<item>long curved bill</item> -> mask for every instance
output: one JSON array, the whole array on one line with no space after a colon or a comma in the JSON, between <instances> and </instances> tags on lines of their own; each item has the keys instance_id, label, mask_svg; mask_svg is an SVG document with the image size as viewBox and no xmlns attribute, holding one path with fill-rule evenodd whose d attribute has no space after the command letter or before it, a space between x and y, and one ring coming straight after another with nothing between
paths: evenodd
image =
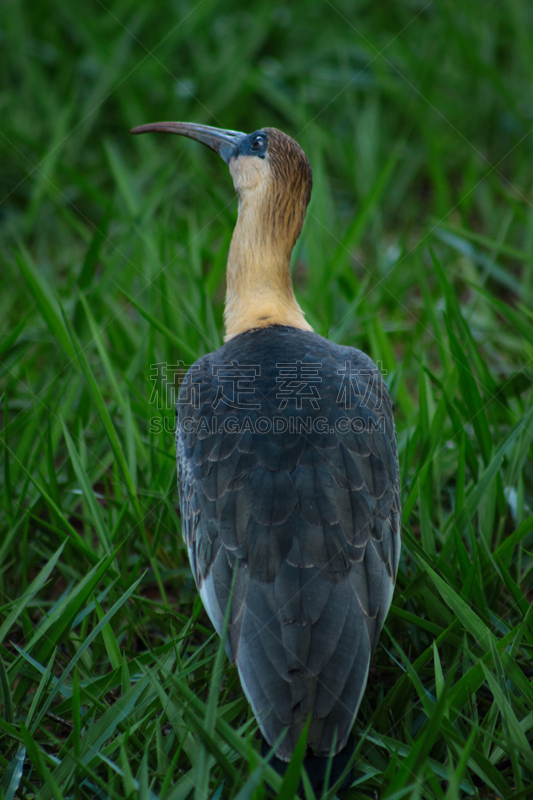
<instances>
[{"instance_id":1,"label":"long curved bill","mask_svg":"<svg viewBox=\"0 0 533 800\"><path fill-rule=\"evenodd\" d=\"M228 165L232 156L236 155L240 143L246 138L246 134L231 130L226 130L200 124L183 122L157 122L136 127L131 130L132 135L153 132L162 132L175 134L191 138L204 144L219 154Z\"/></svg>"}]
</instances>

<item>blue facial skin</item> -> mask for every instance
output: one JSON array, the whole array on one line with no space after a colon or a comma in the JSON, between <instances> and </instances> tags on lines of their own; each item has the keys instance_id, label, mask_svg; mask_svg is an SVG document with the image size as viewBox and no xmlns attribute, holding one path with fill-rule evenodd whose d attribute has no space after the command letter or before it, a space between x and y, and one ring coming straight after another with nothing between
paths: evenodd
<instances>
[{"instance_id":1,"label":"blue facial skin","mask_svg":"<svg viewBox=\"0 0 533 800\"><path fill-rule=\"evenodd\" d=\"M267 135L264 131L260 130L246 136L237 149L236 156L256 156L264 159L266 154L268 144Z\"/></svg>"},{"instance_id":2,"label":"blue facial skin","mask_svg":"<svg viewBox=\"0 0 533 800\"><path fill-rule=\"evenodd\" d=\"M232 157L247 156L255 156L264 159L266 155L268 144L267 134L264 131L260 130L250 134L242 134L242 138L237 142L224 142L220 148L219 154L228 165Z\"/></svg>"}]
</instances>

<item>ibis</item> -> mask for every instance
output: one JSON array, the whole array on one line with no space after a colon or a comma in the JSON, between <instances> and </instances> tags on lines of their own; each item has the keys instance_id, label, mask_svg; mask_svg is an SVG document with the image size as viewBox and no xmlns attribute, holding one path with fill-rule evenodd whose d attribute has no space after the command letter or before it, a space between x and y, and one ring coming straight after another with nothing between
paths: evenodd
<instances>
[{"instance_id":1,"label":"ibis","mask_svg":"<svg viewBox=\"0 0 533 800\"><path fill-rule=\"evenodd\" d=\"M379 369L363 351L332 342L313 331L294 295L290 266L291 254L302 229L312 189L312 170L301 145L278 129L266 127L249 134L186 122L161 122L136 127L132 133L165 132L192 138L217 152L228 165L238 197L238 217L228 254L224 345L193 364L181 386L177 407L176 446L182 528L196 585L215 630L226 637L226 646L269 751L275 747L274 762L281 773L305 728L307 732L306 768L317 786L325 777L327 760L333 757L333 778L340 776L353 750L351 731L368 680L370 661L392 600L400 552L401 526L399 466L392 400Z\"/></svg>"}]
</instances>

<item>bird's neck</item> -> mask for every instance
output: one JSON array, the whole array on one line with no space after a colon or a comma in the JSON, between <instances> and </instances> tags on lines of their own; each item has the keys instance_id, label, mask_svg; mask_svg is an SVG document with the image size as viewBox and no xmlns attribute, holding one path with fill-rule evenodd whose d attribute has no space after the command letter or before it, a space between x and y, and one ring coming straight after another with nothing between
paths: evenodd
<instances>
[{"instance_id":1,"label":"bird's neck","mask_svg":"<svg viewBox=\"0 0 533 800\"><path fill-rule=\"evenodd\" d=\"M268 206L241 198L239 202L239 215L230 246L227 267L227 287L225 311L226 340L248 330L276 325L285 325L306 330L312 330L295 298L290 269L290 257L297 236L292 235L290 230L278 231L277 214L268 214Z\"/></svg>"}]
</instances>

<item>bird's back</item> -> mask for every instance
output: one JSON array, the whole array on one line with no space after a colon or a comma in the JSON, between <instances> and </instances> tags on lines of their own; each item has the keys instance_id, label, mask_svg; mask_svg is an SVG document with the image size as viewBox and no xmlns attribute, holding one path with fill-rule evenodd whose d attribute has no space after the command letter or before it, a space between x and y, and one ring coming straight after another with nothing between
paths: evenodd
<instances>
[{"instance_id":1,"label":"bird's back","mask_svg":"<svg viewBox=\"0 0 533 800\"><path fill-rule=\"evenodd\" d=\"M400 510L398 461L391 399L376 366L363 352L335 344L312 332L281 326L243 332L192 366L180 392L176 441L183 532L199 592L216 630L221 633L233 582L233 592L228 633L228 653L237 666L244 690L270 745L288 731L276 754L287 761L309 714L312 718L307 742L315 755L328 755L345 745L366 684L370 658L391 602L400 549Z\"/></svg>"}]
</instances>

